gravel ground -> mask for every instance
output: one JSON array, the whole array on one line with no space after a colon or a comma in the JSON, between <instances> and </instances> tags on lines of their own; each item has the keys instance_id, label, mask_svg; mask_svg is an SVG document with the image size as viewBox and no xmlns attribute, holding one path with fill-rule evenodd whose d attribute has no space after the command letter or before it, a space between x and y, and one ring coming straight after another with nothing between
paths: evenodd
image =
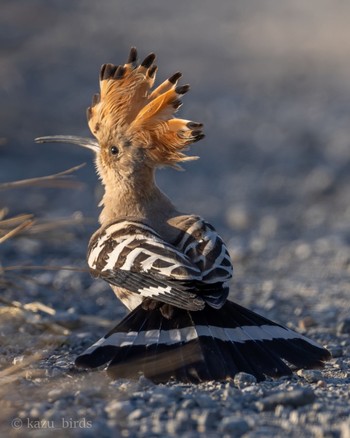
<instances>
[{"instance_id":1,"label":"gravel ground","mask_svg":"<svg viewBox=\"0 0 350 438\"><path fill-rule=\"evenodd\" d=\"M0 322L1 436L49 436L53 429L56 436L156 436L299 437L350 437L350 310L350 230L350 140L350 61L348 55L350 5L342 1L224 1L217 3L200 0L173 5L160 1L139 2L78 0L74 2L35 0L2 0L0 23L0 98L0 182L55 173L85 161L89 163L74 178L85 185L79 189L28 189L3 191L0 208L7 207L10 215L33 212L39 224L37 228L1 245L1 266L72 266L81 271L33 269L2 272L1 280ZM291 377L257 383L251 375L239 374L233 381L186 385L170 382L166 385L154 385L141 376L138 381L109 381L103 370L84 372L73 368L74 358L118 321L126 313L105 284L91 279L84 271L87 240L97 225L100 192L89 153L67 145L34 145L33 137L52 134L88 135L84 112L97 88L97 75L100 64L124 59L131 45L136 45L142 55L154 50L158 55L160 80L180 69L192 87L180 115L205 122L207 138L192 148L202 159L186 166L186 172L159 171L158 183L184 211L197 212L212 222L227 241L236 269L230 298L257 312L308 335L330 349L334 357L323 370L304 370ZM54 230L40 224L57 224Z\"/></svg>"}]
</instances>

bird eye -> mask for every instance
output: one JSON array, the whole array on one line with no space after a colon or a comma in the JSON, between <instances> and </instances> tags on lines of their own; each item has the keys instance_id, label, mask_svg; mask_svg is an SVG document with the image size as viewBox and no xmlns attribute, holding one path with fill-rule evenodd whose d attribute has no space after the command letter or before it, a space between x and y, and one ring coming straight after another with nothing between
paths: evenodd
<instances>
[{"instance_id":1,"label":"bird eye","mask_svg":"<svg viewBox=\"0 0 350 438\"><path fill-rule=\"evenodd\" d=\"M119 149L115 146L111 146L110 149L110 153L113 155L117 155L119 153Z\"/></svg>"}]
</instances>

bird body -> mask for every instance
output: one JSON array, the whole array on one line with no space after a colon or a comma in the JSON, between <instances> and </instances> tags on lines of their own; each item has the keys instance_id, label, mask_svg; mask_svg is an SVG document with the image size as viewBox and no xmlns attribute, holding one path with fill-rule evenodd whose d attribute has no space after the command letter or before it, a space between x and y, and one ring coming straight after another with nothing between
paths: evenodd
<instances>
[{"instance_id":1,"label":"bird body","mask_svg":"<svg viewBox=\"0 0 350 438\"><path fill-rule=\"evenodd\" d=\"M91 238L88 251L88 263L92 276L105 280L130 312L116 327L77 358L75 364L89 369L109 363L108 372L113 378L138 376L139 372L159 383L174 378L183 381L195 382L232 377L239 371L249 372L259 378L292 374L288 363L297 367L320 367L330 356L327 350L305 337L228 300L229 286L233 271L230 257L225 244L212 225L197 215L180 212L155 184L155 172L158 167L167 166L178 167L179 163L197 158L185 155L184 150L191 144L203 138L203 124L173 117L181 104L180 97L188 91L189 85L177 86L181 73L176 73L153 90L157 68L154 64L155 54L148 55L142 63L138 65L136 49L132 48L127 63L120 66L103 64L100 74L100 94L94 96L92 104L87 111L89 127L97 140L68 136L43 137L36 140L75 143L93 150L96 158L96 167L104 188L99 220L101 226Z\"/></svg>"}]
</instances>

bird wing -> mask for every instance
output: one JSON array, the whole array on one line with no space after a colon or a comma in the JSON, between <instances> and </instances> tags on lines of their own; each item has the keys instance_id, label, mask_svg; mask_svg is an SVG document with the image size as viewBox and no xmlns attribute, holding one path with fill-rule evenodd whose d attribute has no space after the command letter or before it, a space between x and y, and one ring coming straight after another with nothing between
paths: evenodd
<instances>
[{"instance_id":1,"label":"bird wing","mask_svg":"<svg viewBox=\"0 0 350 438\"><path fill-rule=\"evenodd\" d=\"M174 244L180 251L190 259L192 263L200 269L202 277L201 281L207 284L219 282L224 282L230 279L233 273L232 265L229 253L225 244L213 226L200 217L195 215L185 216L179 221L177 225L182 231Z\"/></svg>"},{"instance_id":2,"label":"bird wing","mask_svg":"<svg viewBox=\"0 0 350 438\"><path fill-rule=\"evenodd\" d=\"M204 307L204 301L200 299L195 291L195 283L202 278L200 269L191 262L189 258L176 248L166 242L151 228L140 222L123 220L112 224L93 237L89 245L88 262L92 275L103 279L109 283L127 289L132 292L170 304L191 310L198 310Z\"/></svg>"},{"instance_id":3,"label":"bird wing","mask_svg":"<svg viewBox=\"0 0 350 438\"><path fill-rule=\"evenodd\" d=\"M225 244L213 226L198 216L192 215L190 216L185 216L179 221L177 225L182 231L174 244L185 256L189 258L194 265L201 271L201 279L196 282L196 288L198 292L205 300L210 305L215 308L220 308L225 302L229 292L229 284L233 274L233 269L231 259Z\"/></svg>"},{"instance_id":4,"label":"bird wing","mask_svg":"<svg viewBox=\"0 0 350 438\"><path fill-rule=\"evenodd\" d=\"M121 220L110 225L102 231L94 235L89 246L88 262L92 275L103 279L113 285L125 288L144 297L152 298L182 308L190 310L198 310L204 307L204 300L215 307L219 297L220 307L227 297L225 285L230 277L229 269L227 265L227 251L214 229L203 221L204 227L201 234L204 239L198 239L196 244L196 234L190 240L185 232L181 234L181 244L185 242L186 253L180 248L165 242L154 230L141 222ZM221 247L214 250L213 245ZM200 224L197 224L196 233ZM204 262L205 256L209 259Z\"/></svg>"}]
</instances>

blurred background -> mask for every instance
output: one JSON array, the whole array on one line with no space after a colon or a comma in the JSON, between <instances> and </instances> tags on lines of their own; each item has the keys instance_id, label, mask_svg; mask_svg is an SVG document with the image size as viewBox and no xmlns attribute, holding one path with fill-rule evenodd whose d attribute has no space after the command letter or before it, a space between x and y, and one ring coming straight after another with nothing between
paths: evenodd
<instances>
[{"instance_id":1,"label":"blurred background","mask_svg":"<svg viewBox=\"0 0 350 438\"><path fill-rule=\"evenodd\" d=\"M85 111L98 87L98 73L102 63L123 63L132 45L138 48L140 59L152 51L157 53L158 82L179 70L183 73L182 83L191 83L192 90L185 98L179 116L204 122L206 138L192 147L192 153L200 156L200 160L185 165L185 173L168 169L158 171L159 184L181 209L202 215L212 222L227 241L236 264L236 281L248 289L240 298L253 302L262 285L271 293L270 280L293 278L293 266L297 272L295 281L304 287L306 282L328 289L320 280L328 275L331 283L338 274L349 274L350 170L350 56L350 3L344 0L278 1L241 0L212 2L208 0L180 1L173 4L159 0L145 2L77 0L73 2L57 0L2 0L0 23L1 50L0 55L0 182L46 175L86 162L86 166L76 173L76 179L85 184L81 189L34 189L2 191L2 203L12 215L30 211L37 219L84 218L73 239L59 247L45 241L34 245L23 239L3 247L6 264L22 262L44 264L46 254L84 264L86 246L91 232L97 225L97 204L101 194L90 152L71 145L34 144L34 137L56 134L91 135L87 127ZM249 282L254 285L249 296ZM289 290L296 292L294 282ZM316 287L315 296L322 292Z\"/></svg>"}]
</instances>

